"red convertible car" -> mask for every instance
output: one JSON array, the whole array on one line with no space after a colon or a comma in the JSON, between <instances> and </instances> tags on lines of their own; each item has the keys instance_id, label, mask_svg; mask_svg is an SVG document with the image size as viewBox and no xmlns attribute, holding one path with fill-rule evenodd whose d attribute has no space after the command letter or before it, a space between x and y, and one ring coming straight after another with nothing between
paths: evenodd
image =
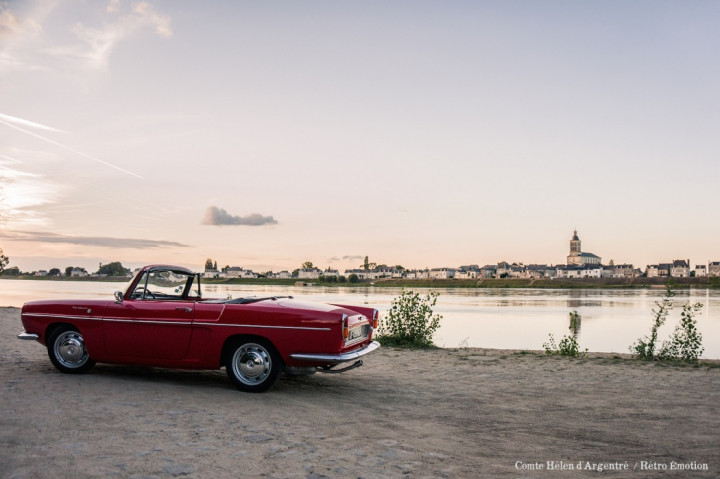
<instances>
[{"instance_id":1,"label":"red convertible car","mask_svg":"<svg viewBox=\"0 0 720 479\"><path fill-rule=\"evenodd\" d=\"M281 372L293 374L310 374L317 371L342 372L362 365L360 358L381 346L371 338L379 317L377 310L365 307L313 303L296 300L289 296L229 299L206 299L201 297L200 276L183 267L155 265L142 268L123 291L116 292L114 300L35 301L24 304L21 317L25 331L17 336L21 339L35 340L47 346L49 357L55 367L66 374L87 372L96 362L187 369L218 369L224 366L230 379L243 391L258 392L266 390L276 382ZM336 365L355 361L338 369Z\"/></svg>"}]
</instances>

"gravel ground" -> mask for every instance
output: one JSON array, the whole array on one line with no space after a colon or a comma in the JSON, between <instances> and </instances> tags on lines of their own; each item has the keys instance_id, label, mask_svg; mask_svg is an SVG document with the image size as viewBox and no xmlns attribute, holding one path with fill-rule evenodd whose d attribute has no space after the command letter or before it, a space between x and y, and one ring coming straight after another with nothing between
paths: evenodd
<instances>
[{"instance_id":1,"label":"gravel ground","mask_svg":"<svg viewBox=\"0 0 720 479\"><path fill-rule=\"evenodd\" d=\"M368 356L363 367L343 374L284 378L266 394L248 394L234 390L223 371L174 371L162 369L98 365L87 375L64 375L53 368L42 344L14 339L22 329L18 308L0 308L0 332L8 343L0 352L0 478L120 477L125 478L222 477L316 478L457 477L598 477L720 477L720 361L714 361L698 368L642 362L609 356L578 359L547 357L534 353L478 349L407 351L384 348ZM674 467L691 467L695 470L670 470Z\"/></svg>"}]
</instances>

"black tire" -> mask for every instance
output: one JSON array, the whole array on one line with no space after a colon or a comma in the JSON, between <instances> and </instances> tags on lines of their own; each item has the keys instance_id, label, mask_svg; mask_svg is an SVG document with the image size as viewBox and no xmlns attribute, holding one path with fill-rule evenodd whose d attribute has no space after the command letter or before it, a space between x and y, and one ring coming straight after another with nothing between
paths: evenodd
<instances>
[{"instance_id":1,"label":"black tire","mask_svg":"<svg viewBox=\"0 0 720 479\"><path fill-rule=\"evenodd\" d=\"M95 365L95 361L91 359L85 347L82 335L74 328L67 325L56 327L51 333L47 342L48 355L54 366L63 373L75 374L79 374L87 372Z\"/></svg>"},{"instance_id":2,"label":"black tire","mask_svg":"<svg viewBox=\"0 0 720 479\"><path fill-rule=\"evenodd\" d=\"M270 342L260 338L250 338L235 342L228 352L225 363L227 375L240 390L247 392L263 392L273 386L278 380L282 367L282 360L276 350Z\"/></svg>"}]
</instances>

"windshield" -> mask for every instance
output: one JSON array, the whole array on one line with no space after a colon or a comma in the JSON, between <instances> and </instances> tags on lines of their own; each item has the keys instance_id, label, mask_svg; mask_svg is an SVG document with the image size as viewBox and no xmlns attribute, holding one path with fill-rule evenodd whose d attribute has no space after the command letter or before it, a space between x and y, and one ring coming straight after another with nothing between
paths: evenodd
<instances>
[{"instance_id":1,"label":"windshield","mask_svg":"<svg viewBox=\"0 0 720 479\"><path fill-rule=\"evenodd\" d=\"M136 278L141 274L141 272L137 272L129 281L125 286L122 291L124 297L127 295Z\"/></svg>"},{"instance_id":2,"label":"windshield","mask_svg":"<svg viewBox=\"0 0 720 479\"><path fill-rule=\"evenodd\" d=\"M196 279L196 275L184 272L165 270L151 270L143 272L133 291L129 294L131 299L157 300L160 299L165 300L195 298L200 298L200 290L199 283Z\"/></svg>"}]
</instances>

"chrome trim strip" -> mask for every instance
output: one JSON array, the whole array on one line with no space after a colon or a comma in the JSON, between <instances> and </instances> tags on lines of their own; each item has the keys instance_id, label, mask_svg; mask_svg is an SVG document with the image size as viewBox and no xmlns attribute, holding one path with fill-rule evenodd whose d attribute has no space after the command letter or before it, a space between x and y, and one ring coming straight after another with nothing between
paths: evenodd
<instances>
[{"instance_id":1,"label":"chrome trim strip","mask_svg":"<svg viewBox=\"0 0 720 479\"><path fill-rule=\"evenodd\" d=\"M330 330L330 328L295 327L289 326L256 325L248 324L231 324L202 322L170 321L135 320L131 319L108 318L104 318L104 321L131 323L156 324L171 325L182 325L205 326L243 327L248 327L274 329L285 329L308 330Z\"/></svg>"},{"instance_id":2,"label":"chrome trim strip","mask_svg":"<svg viewBox=\"0 0 720 479\"><path fill-rule=\"evenodd\" d=\"M164 320L166 321L158 320L140 320L132 319L110 318L102 318L103 321L113 322L130 323L152 324L171 325L193 325L192 321L180 321Z\"/></svg>"},{"instance_id":3,"label":"chrome trim strip","mask_svg":"<svg viewBox=\"0 0 720 479\"><path fill-rule=\"evenodd\" d=\"M38 334L23 332L19 334L18 333L17 338L23 340L36 340L40 337L39 336Z\"/></svg>"},{"instance_id":4,"label":"chrome trim strip","mask_svg":"<svg viewBox=\"0 0 720 479\"><path fill-rule=\"evenodd\" d=\"M69 315L54 314L36 313L23 313L22 316L45 317L67 319L73 319L92 320L96 320L100 321L104 318L97 316L91 316Z\"/></svg>"},{"instance_id":5,"label":"chrome trim strip","mask_svg":"<svg viewBox=\"0 0 720 479\"><path fill-rule=\"evenodd\" d=\"M325 362L331 364L337 364L357 359L379 348L381 343L373 341L363 348L350 352L336 355L320 354L296 353L289 355L293 359L311 361Z\"/></svg>"},{"instance_id":6,"label":"chrome trim strip","mask_svg":"<svg viewBox=\"0 0 720 479\"><path fill-rule=\"evenodd\" d=\"M25 316L45 317L74 320L84 320L105 321L116 322L131 323L154 324L177 325L189 325L194 324L190 321L175 321L169 320L165 321L157 320L142 320L118 318L106 318L95 316L87 316L65 315L54 314L34 313L24 313Z\"/></svg>"},{"instance_id":7,"label":"chrome trim strip","mask_svg":"<svg viewBox=\"0 0 720 479\"><path fill-rule=\"evenodd\" d=\"M325 328L290 326L259 325L253 324L221 324L202 322L193 322L194 325L216 326L237 327L261 328L272 329L286 329L301 330L324 331L330 331L332 328Z\"/></svg>"},{"instance_id":8,"label":"chrome trim strip","mask_svg":"<svg viewBox=\"0 0 720 479\"><path fill-rule=\"evenodd\" d=\"M290 326L257 325L251 324L237 324L215 323L196 321L164 321L142 320L115 318L108 318L85 316L61 315L38 313L25 313L24 316L49 317L63 319L77 319L129 323L172 325L214 326L259 328L272 329L285 329L300 330L323 331L330 331L332 328L325 328Z\"/></svg>"}]
</instances>

